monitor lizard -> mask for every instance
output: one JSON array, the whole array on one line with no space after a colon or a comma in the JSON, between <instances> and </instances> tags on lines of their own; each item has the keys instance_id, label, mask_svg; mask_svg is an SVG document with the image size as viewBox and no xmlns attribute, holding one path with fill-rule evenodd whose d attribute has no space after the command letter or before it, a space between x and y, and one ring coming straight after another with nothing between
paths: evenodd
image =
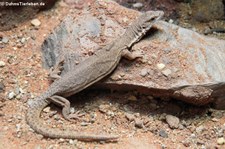
<instances>
[{"instance_id":1,"label":"monitor lizard","mask_svg":"<svg viewBox=\"0 0 225 149\"><path fill-rule=\"evenodd\" d=\"M132 54L128 49L135 43L139 41L150 29L155 22L161 18L165 14L161 11L148 11L139 16L127 29L123 35L102 48L95 53L91 56L79 63L74 69L67 72L60 78L54 81L50 86L48 90L35 99L33 101L29 106L26 117L26 121L34 131L41 134L46 137L53 138L62 138L75 139L83 141L105 141L116 140L119 136L109 135L103 135L83 134L78 132L74 132L70 130L60 130L56 129L48 128L41 122L40 117L41 111L48 105L52 102L63 107L62 111L63 117L70 121L73 116L70 112L70 103L65 97L75 94L97 82L107 76L115 69L119 62L122 57L127 58L131 60L141 56Z\"/></svg>"}]
</instances>

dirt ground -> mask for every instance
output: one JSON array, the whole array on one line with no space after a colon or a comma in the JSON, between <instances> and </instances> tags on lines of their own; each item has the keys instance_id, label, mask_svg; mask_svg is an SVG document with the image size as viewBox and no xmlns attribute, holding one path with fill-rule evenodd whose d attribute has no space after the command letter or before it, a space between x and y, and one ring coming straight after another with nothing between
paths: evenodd
<instances>
[{"instance_id":1,"label":"dirt ground","mask_svg":"<svg viewBox=\"0 0 225 149\"><path fill-rule=\"evenodd\" d=\"M27 101L39 95L47 89L50 83L47 77L49 71L42 68L41 51L41 44L48 35L60 22L64 16L75 8L70 9L60 0L52 9L38 13L34 18L40 19L41 25L36 27L31 24L31 19L17 25L18 27L8 31L1 32L0 36L9 39L0 45L0 96L0 149L27 148L41 149L70 148L131 148L138 148L142 149L147 148L225 148L225 115L224 111L211 109L210 106L200 107L196 107L182 102L169 99L162 99L154 98L149 95L143 95L137 92L113 92L101 90L82 92L69 98L73 105L72 111L79 111L84 114L80 119L73 123L65 120L61 114L61 108L52 105L44 109L41 118L48 127L56 128L71 129L76 132L99 134L115 134L120 136L119 142L81 142L76 140L62 139L50 139L36 133L26 124L25 117L27 109Z\"/></svg>"}]
</instances>

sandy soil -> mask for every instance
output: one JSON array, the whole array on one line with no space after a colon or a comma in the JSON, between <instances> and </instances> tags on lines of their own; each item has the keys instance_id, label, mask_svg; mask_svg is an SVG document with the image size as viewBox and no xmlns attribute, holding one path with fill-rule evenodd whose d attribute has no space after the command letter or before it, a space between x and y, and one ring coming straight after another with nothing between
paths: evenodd
<instances>
[{"instance_id":1,"label":"sandy soil","mask_svg":"<svg viewBox=\"0 0 225 149\"><path fill-rule=\"evenodd\" d=\"M85 91L77 95L70 98L73 104L75 111L79 110L85 115L74 123L65 121L61 114L61 108L52 105L44 109L41 119L50 127L56 128L71 129L78 132L89 132L99 134L103 133L112 134L116 134L120 136L119 141L110 143L102 142L82 142L75 140L45 138L31 130L26 123L25 118L28 100L40 94L47 89L50 83L47 77L48 71L42 68L41 57L41 44L46 37L63 18L68 13L74 8L69 9L60 0L51 10L38 13L34 18L40 19L41 25L38 27L34 27L29 20L19 24L17 28L7 31L1 33L1 36L9 38L7 42L1 44L1 48L0 61L4 62L0 67L0 82L5 86L3 91L0 94L2 98L0 98L0 149L5 148L30 148L39 149L46 148L48 149L57 148L136 148L144 149L145 148L224 148L225 145L218 145L225 143L224 137L225 125L225 116L224 111L219 111L206 107L197 107L178 101L173 101L169 99L156 99L148 95L143 95L137 92L110 92L101 90L93 91ZM171 115L175 116L170 119Z\"/></svg>"}]
</instances>

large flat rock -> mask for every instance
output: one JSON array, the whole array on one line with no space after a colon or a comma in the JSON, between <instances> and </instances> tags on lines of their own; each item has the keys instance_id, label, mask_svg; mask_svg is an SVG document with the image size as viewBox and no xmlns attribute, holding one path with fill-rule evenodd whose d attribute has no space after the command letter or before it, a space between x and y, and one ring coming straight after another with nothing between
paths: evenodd
<instances>
[{"instance_id":1,"label":"large flat rock","mask_svg":"<svg viewBox=\"0 0 225 149\"><path fill-rule=\"evenodd\" d=\"M111 75L101 82L101 86L119 89L134 89L157 96L170 96L197 105L203 105L212 102L219 107L224 102L225 94L225 41L214 38L210 38L199 34L195 32L163 21L158 21L143 39L132 47L131 51L138 51L142 53L143 57L132 62L123 59L115 71ZM140 13L123 7L114 2L108 1L98 1L88 10L76 11L65 17L61 24L56 28L53 31L45 41L42 46L44 67L48 68L54 66L61 57L66 57L65 61L64 70L62 74L67 72L84 59L93 54L99 48L121 35L122 35L126 28Z\"/></svg>"}]
</instances>

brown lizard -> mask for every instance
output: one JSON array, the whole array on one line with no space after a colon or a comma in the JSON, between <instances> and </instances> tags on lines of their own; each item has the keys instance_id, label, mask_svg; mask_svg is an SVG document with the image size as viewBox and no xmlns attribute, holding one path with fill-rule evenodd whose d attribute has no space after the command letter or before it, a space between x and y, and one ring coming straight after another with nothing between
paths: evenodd
<instances>
[{"instance_id":1,"label":"brown lizard","mask_svg":"<svg viewBox=\"0 0 225 149\"><path fill-rule=\"evenodd\" d=\"M40 118L40 114L43 109L52 102L59 105L63 107L62 113L65 118L69 120L74 117L70 113L70 102L65 98L63 98L77 93L95 83L107 76L114 70L120 61L121 57L125 57L131 60L135 58L141 56L134 55L128 50L132 45L140 40L152 26L154 23L162 17L164 13L161 11L149 11L144 13L135 21L130 25L123 35L96 52L94 54L78 64L74 69L67 72L63 76L52 83L48 89L48 90L38 97L31 103L26 116L27 123L37 132L47 137L54 138L64 138L75 139L85 141L105 141L116 140L119 136L105 135L100 135L86 134L76 133L70 130L61 130L49 128L45 127L43 123L41 123Z\"/></svg>"}]
</instances>

